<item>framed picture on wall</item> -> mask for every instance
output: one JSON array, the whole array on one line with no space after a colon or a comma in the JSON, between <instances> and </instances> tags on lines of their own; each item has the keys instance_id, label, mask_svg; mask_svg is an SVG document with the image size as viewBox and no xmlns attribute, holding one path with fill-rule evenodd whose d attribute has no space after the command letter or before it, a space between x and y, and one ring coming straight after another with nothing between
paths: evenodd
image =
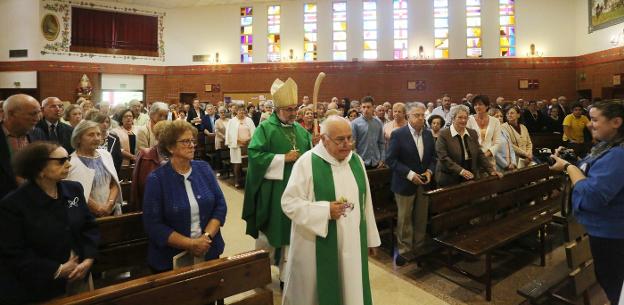
<instances>
[{"instance_id":1,"label":"framed picture on wall","mask_svg":"<svg viewBox=\"0 0 624 305\"><path fill-rule=\"evenodd\" d=\"M589 30L588 28L588 33L618 24L624 21L624 5L619 5L616 3L622 1L598 0L587 0L588 4Z\"/></svg>"}]
</instances>

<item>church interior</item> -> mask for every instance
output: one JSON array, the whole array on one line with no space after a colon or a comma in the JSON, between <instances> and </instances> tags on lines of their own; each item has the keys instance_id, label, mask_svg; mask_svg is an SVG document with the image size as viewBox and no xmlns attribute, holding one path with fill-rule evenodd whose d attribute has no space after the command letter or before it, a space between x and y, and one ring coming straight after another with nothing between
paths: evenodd
<instances>
[{"instance_id":1,"label":"church interior","mask_svg":"<svg viewBox=\"0 0 624 305\"><path fill-rule=\"evenodd\" d=\"M0 100L24 93L40 102L56 96L65 110L64 121L76 131L82 122L71 123L69 109L80 108L84 119L91 109L110 109L105 120L123 129L122 115L138 101L151 129L154 103L164 102L166 121L183 120L197 126L193 159L209 163L228 209L220 230L225 246L218 259L157 274L145 258L154 245L144 231L141 199L134 203L135 152L125 155L117 174L123 213L95 219L100 229L99 253L91 269L91 291L48 299L43 304L253 304L283 304L284 284L279 253L258 251L258 242L249 233L249 220L244 218L249 193L250 175L259 176L249 147L266 119L281 108L274 80L295 80L297 120L310 132L310 140L316 145L326 111L350 118L352 108L358 121L364 115L368 97L384 131L402 104L403 126L412 124L411 110L425 106L424 119L440 110L442 125L452 126L446 104L466 106L475 117L479 105L489 107L492 120L498 106L502 125L510 108L523 118L539 113L546 123L529 130L532 143L526 168L514 165L500 170L502 178L489 177L447 187L425 189L422 196L430 208L425 210L426 241L407 252L400 252L401 236L393 180L394 163L388 161L392 144L389 132L378 168L364 157L375 220L381 245L368 254L368 277L373 305L445 304L458 305L575 304L612 304L596 277L587 232L572 216L570 178L537 161L539 148L554 149L567 143L579 155L591 153L591 133L584 146L571 140L564 118L580 107L590 127L591 103L624 99L624 0L0 0ZM239 147L215 144L216 122L208 116L229 114L232 121L241 111L255 122L254 128L238 127ZM315 85L321 71L325 79ZM442 136L436 136L436 153ZM427 131L434 121L424 121ZM249 137L239 142L243 130ZM362 143L354 138L354 148Z\"/></svg>"}]
</instances>

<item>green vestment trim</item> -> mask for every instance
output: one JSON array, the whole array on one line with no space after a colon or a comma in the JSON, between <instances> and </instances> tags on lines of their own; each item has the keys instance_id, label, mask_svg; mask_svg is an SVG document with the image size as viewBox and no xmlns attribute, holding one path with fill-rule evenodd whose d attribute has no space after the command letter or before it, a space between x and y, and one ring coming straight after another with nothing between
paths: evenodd
<instances>
[{"instance_id":1,"label":"green vestment trim","mask_svg":"<svg viewBox=\"0 0 624 305\"><path fill-rule=\"evenodd\" d=\"M317 282L317 292L319 304L324 305L341 305L343 300L341 290L342 279L339 273L338 258L337 231L336 220L329 220L328 227L328 235L324 238L317 236L316 241L316 260ZM360 240L361 254L363 299L365 305L372 305L368 268L368 252L365 207L366 183L364 170L361 165L359 158L353 153L349 164L358 186L358 193L360 212ZM312 166L315 201L327 201L332 202L336 200L333 176L331 165L316 155L312 153Z\"/></svg>"}]
</instances>

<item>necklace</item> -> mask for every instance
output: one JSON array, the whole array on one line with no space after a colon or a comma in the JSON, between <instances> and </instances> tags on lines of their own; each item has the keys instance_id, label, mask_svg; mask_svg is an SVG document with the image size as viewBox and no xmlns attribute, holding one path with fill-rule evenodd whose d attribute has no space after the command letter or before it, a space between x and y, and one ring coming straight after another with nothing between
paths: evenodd
<instances>
[{"instance_id":1,"label":"necklace","mask_svg":"<svg viewBox=\"0 0 624 305\"><path fill-rule=\"evenodd\" d=\"M90 159L96 159L100 157L99 153L96 150L93 156L89 156L81 154L77 152L75 153L80 157L82 157Z\"/></svg>"},{"instance_id":2,"label":"necklace","mask_svg":"<svg viewBox=\"0 0 624 305\"><path fill-rule=\"evenodd\" d=\"M280 128L279 128L282 133L286 138L292 147L292 150L296 151L298 150L296 146L296 137L295 133L294 128L293 126L285 127L287 126L280 126ZM283 129L288 128L288 132L287 132Z\"/></svg>"}]
</instances>

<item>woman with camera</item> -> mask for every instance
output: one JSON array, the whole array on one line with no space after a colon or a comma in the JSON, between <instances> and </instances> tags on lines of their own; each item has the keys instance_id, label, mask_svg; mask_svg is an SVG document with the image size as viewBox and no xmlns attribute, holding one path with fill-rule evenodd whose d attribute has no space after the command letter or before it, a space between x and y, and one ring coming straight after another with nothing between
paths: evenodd
<instances>
[{"instance_id":1,"label":"woman with camera","mask_svg":"<svg viewBox=\"0 0 624 305\"><path fill-rule=\"evenodd\" d=\"M602 101L596 103L590 111L593 137L599 142L587 157L579 162L577 166L566 161L557 155L552 157L556 162L551 166L552 170L568 172L573 189L571 195L573 213L580 223L583 224L589 236L590 246L594 261L596 277L612 304L617 304L624 279L624 179L620 178L624 175L624 105L620 102Z\"/></svg>"}]
</instances>

